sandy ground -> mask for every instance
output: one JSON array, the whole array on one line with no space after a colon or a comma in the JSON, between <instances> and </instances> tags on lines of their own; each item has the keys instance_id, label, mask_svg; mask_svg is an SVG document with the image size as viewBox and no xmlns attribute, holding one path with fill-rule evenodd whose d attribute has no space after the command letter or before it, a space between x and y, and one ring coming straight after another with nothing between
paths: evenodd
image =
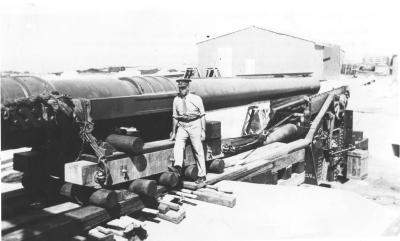
<instances>
[{"instance_id":1,"label":"sandy ground","mask_svg":"<svg viewBox=\"0 0 400 241\"><path fill-rule=\"evenodd\" d=\"M256 240L293 238L300 239L316 238L365 237L377 237L383 234L396 218L399 217L399 213L393 211L351 192L339 190L315 187L301 187L254 184L240 182L224 181L217 184L234 191L238 204L233 208L223 207L202 202L196 202L197 206L185 205L187 216L179 225L166 222L157 223L147 222L148 240L183 240L187 239L194 240Z\"/></svg>"}]
</instances>

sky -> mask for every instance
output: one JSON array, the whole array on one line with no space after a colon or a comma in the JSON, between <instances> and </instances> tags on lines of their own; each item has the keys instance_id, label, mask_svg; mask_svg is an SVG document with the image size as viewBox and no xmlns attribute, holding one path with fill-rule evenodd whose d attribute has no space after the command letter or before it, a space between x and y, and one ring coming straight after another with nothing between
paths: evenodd
<instances>
[{"instance_id":1,"label":"sky","mask_svg":"<svg viewBox=\"0 0 400 241\"><path fill-rule=\"evenodd\" d=\"M377 1L307 0L299 1L293 0L265 1L219 1L215 0L191 1L123 1L31 1L2 0L0 4L0 70L9 70L39 72L51 72L111 66L149 66L170 67L195 66L197 61L197 51L196 42L248 27L253 25L319 42L339 44L345 52L347 61L361 62L362 57L366 56L399 54L400 35L397 16L399 7L395 1L383 0Z\"/></svg>"}]
</instances>

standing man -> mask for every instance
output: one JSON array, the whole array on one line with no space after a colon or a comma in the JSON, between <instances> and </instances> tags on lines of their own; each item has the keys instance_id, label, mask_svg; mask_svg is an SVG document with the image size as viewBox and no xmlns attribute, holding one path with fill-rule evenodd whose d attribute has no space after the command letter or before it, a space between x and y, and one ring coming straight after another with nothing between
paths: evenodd
<instances>
[{"instance_id":1,"label":"standing man","mask_svg":"<svg viewBox=\"0 0 400 241\"><path fill-rule=\"evenodd\" d=\"M205 116L205 112L203 102L200 96L189 93L189 85L190 79L178 79L177 81L179 90L179 94L174 98L173 105L173 122L172 127L171 140L175 140L174 153L174 167L175 171L181 174L182 167L185 148L187 139L190 139L196 159L198 169L199 169L198 179L195 181L198 184L206 181L206 172L204 152L202 143L205 139L205 129L206 125Z\"/></svg>"}]
</instances>

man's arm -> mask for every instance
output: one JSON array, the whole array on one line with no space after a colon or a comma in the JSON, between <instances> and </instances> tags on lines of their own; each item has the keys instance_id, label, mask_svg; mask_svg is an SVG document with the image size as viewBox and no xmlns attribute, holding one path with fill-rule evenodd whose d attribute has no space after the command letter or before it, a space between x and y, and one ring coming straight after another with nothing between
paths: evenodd
<instances>
[{"instance_id":1,"label":"man's arm","mask_svg":"<svg viewBox=\"0 0 400 241\"><path fill-rule=\"evenodd\" d=\"M174 99L173 103L173 107L172 124L172 131L170 135L170 139L171 141L175 140L176 132L176 127L178 123L177 119L178 115L176 105L176 99Z\"/></svg>"},{"instance_id":2,"label":"man's arm","mask_svg":"<svg viewBox=\"0 0 400 241\"><path fill-rule=\"evenodd\" d=\"M205 116L204 114L201 118L201 131L202 129L201 136L201 140L204 141L205 139L206 122L206 120Z\"/></svg>"},{"instance_id":3,"label":"man's arm","mask_svg":"<svg viewBox=\"0 0 400 241\"><path fill-rule=\"evenodd\" d=\"M200 101L199 106L199 110L201 117L201 140L204 141L205 139L206 122L205 114L205 110L202 99L200 98L202 97L199 97Z\"/></svg>"}]
</instances>

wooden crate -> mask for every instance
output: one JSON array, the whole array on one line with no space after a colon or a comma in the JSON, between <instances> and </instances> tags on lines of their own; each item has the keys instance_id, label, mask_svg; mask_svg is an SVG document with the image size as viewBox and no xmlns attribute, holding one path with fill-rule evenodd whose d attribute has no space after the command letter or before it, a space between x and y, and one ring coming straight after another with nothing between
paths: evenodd
<instances>
[{"instance_id":1,"label":"wooden crate","mask_svg":"<svg viewBox=\"0 0 400 241\"><path fill-rule=\"evenodd\" d=\"M347 178L354 179L361 179L361 180L366 178L368 174L368 156L369 154L367 150L363 150L357 149L353 151L349 151L347 154Z\"/></svg>"},{"instance_id":2,"label":"wooden crate","mask_svg":"<svg viewBox=\"0 0 400 241\"><path fill-rule=\"evenodd\" d=\"M355 147L358 149L364 150L368 150L368 138L364 138L360 141L356 141L355 143Z\"/></svg>"},{"instance_id":3,"label":"wooden crate","mask_svg":"<svg viewBox=\"0 0 400 241\"><path fill-rule=\"evenodd\" d=\"M207 140L214 139L221 139L221 122L219 121L207 121L206 124L206 138Z\"/></svg>"}]
</instances>

